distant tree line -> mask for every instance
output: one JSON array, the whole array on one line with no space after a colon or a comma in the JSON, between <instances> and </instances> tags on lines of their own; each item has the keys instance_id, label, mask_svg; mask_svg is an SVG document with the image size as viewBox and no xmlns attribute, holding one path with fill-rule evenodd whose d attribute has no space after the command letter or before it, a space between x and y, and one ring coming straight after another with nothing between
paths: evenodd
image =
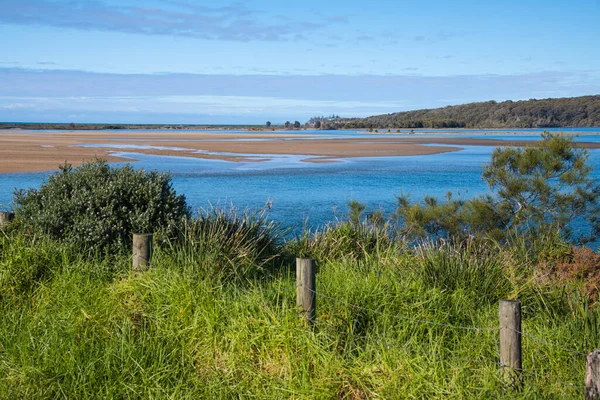
<instances>
[{"instance_id":1,"label":"distant tree line","mask_svg":"<svg viewBox=\"0 0 600 400\"><path fill-rule=\"evenodd\" d=\"M304 125L309 128L329 130L334 130L340 128L339 124L333 122L342 118L336 114L332 114L326 117L324 116L316 116L309 119Z\"/></svg>"},{"instance_id":2,"label":"distant tree line","mask_svg":"<svg viewBox=\"0 0 600 400\"><path fill-rule=\"evenodd\" d=\"M110 130L129 129L184 130L222 129L238 129L259 130L264 126L260 125L230 125L208 124L113 124L91 123L72 123L0 123L0 129L13 129L36 130Z\"/></svg>"},{"instance_id":3,"label":"distant tree line","mask_svg":"<svg viewBox=\"0 0 600 400\"><path fill-rule=\"evenodd\" d=\"M520 101L505 101L499 103L495 101L482 102L432 109L426 109L373 116L365 118L339 118L328 120L327 124L333 129L396 129L429 128L531 128L570 127L591 127L600 126L600 95L569 98L561 98Z\"/></svg>"}]
</instances>

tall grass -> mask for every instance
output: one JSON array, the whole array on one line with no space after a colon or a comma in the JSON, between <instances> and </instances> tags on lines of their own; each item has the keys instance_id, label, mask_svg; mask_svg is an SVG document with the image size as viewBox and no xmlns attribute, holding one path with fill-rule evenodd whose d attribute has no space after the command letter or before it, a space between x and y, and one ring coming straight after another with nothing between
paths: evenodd
<instances>
[{"instance_id":1,"label":"tall grass","mask_svg":"<svg viewBox=\"0 0 600 400\"><path fill-rule=\"evenodd\" d=\"M391 229L388 224L374 225L364 221L360 222L341 221L313 231L305 229L302 233L293 240L287 243L286 252L298 257L312 257L319 261L333 260L343 258L364 259L392 251L397 250L400 243L394 241L391 235Z\"/></svg>"},{"instance_id":2,"label":"tall grass","mask_svg":"<svg viewBox=\"0 0 600 400\"><path fill-rule=\"evenodd\" d=\"M428 244L412 250L388 236L371 236L367 231L357 233L358 243L337 241L342 231L323 231L320 238L309 237L287 244L286 251L310 250L320 259L317 280L317 322L315 330L305 327L295 307L295 280L291 268L269 268L282 252L278 230L259 215L234 216L223 211L199 217L182 228L182 242L160 241L149 272L129 273L127 256L84 258L62 244L0 231L0 267L2 274L0 304L0 398L145 398L195 399L200 398L321 398L325 399L410 398L550 398L581 397L585 358L571 351L586 352L600 345L598 309L593 299L585 297L579 281L566 286L548 279L541 281L530 264L543 258L519 258L521 273L510 272L510 247L491 243L483 249L449 244ZM503 383L497 365L497 299L516 294L524 303L524 352L525 384L518 393Z\"/></svg>"},{"instance_id":3,"label":"tall grass","mask_svg":"<svg viewBox=\"0 0 600 400\"><path fill-rule=\"evenodd\" d=\"M234 208L227 210L215 208L202 212L195 219L187 219L179 229L177 240L168 242L166 249L166 254L174 264L187 266L198 272L218 276L226 280L246 278L252 275L259 274L272 268L281 253L282 241L285 231L279 224L269 219L266 210L237 212Z\"/></svg>"},{"instance_id":4,"label":"tall grass","mask_svg":"<svg viewBox=\"0 0 600 400\"><path fill-rule=\"evenodd\" d=\"M459 245L449 242L434 243L428 242L420 244L416 249L417 256L412 271L426 286L454 292L458 290L467 291L476 296L483 302L493 302L508 295L509 289L509 282L505 275L501 262L495 255L485 251L472 252Z\"/></svg>"}]
</instances>

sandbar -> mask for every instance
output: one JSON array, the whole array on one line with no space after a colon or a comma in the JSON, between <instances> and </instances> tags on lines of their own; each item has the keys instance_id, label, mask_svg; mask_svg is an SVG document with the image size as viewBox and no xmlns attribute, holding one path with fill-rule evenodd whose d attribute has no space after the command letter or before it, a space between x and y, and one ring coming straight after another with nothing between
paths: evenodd
<instances>
[{"instance_id":1,"label":"sandbar","mask_svg":"<svg viewBox=\"0 0 600 400\"><path fill-rule=\"evenodd\" d=\"M385 137L361 138L357 137L335 138L319 135L280 133L224 133L169 131L120 132L110 131L36 131L8 130L0 132L0 173L55 170L66 162L75 166L98 157L111 162L124 161L134 161L134 156L130 159L115 156L119 152L225 160L235 162L257 162L268 160L270 155L297 155L307 162L334 162L341 158L428 155L460 150L465 145L504 146L524 146L532 143L527 141L474 138L438 137ZM583 147L600 148L600 143L581 143Z\"/></svg>"}]
</instances>

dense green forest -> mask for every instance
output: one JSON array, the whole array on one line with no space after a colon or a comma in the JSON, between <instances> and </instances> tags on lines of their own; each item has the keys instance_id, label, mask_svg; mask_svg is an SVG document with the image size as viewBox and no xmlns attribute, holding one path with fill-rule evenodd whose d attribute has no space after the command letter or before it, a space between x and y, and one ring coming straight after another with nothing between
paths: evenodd
<instances>
[{"instance_id":1,"label":"dense green forest","mask_svg":"<svg viewBox=\"0 0 600 400\"><path fill-rule=\"evenodd\" d=\"M492 101L466 104L433 109L425 109L373 116L365 118L343 118L330 120L321 124L322 128L339 129L352 129L363 128L382 129L423 128L535 128L558 127L591 127L600 126L600 95L569 98L562 98L520 101L508 101L500 102Z\"/></svg>"}]
</instances>

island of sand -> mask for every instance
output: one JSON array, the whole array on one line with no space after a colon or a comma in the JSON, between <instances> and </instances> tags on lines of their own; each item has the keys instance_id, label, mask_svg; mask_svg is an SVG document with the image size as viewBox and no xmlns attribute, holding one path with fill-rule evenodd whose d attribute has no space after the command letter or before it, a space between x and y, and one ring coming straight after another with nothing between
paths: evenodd
<instances>
[{"instance_id":1,"label":"island of sand","mask_svg":"<svg viewBox=\"0 0 600 400\"><path fill-rule=\"evenodd\" d=\"M284 133L269 134L173 131L67 131L41 131L8 130L0 132L0 173L54 170L66 162L76 166L98 157L111 161L134 161L134 157L127 159L114 155L120 152L148 154L166 156L178 156L225 160L234 162L263 161L274 155L298 155L305 162L333 162L341 158L427 155L460 150L462 145L509 146L522 146L532 143L525 141L512 141L477 138L439 137L413 137L399 136L364 138L333 138L317 134L313 135ZM600 148L600 143L580 143L589 148Z\"/></svg>"}]
</instances>

